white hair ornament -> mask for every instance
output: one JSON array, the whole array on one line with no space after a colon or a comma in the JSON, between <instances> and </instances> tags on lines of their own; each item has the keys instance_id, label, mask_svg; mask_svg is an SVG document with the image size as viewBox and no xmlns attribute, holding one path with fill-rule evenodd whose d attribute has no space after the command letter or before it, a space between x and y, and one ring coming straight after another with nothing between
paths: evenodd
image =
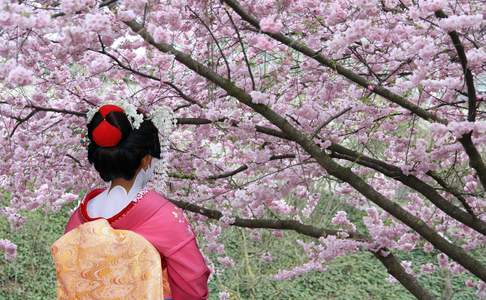
<instances>
[{"instance_id":1,"label":"white hair ornament","mask_svg":"<svg viewBox=\"0 0 486 300\"><path fill-rule=\"evenodd\" d=\"M164 153L158 161L157 165L155 168L155 173L157 177L157 180L153 180L152 183L157 182L157 186L153 186L157 191L165 192L165 185L168 179L167 166L169 157L168 156L169 149L170 143L170 137L175 128L177 121L174 117L171 109L165 106L161 105L152 110L149 114L148 120L149 118L158 130L159 134L159 138L161 153Z\"/></svg>"}]
</instances>

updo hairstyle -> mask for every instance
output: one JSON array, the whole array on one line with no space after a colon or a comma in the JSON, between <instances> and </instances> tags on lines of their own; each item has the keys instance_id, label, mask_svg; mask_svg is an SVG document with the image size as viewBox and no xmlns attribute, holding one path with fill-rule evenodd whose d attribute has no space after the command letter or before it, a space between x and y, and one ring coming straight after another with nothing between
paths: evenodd
<instances>
[{"instance_id":1,"label":"updo hairstyle","mask_svg":"<svg viewBox=\"0 0 486 300\"><path fill-rule=\"evenodd\" d=\"M106 113L104 117L100 111L96 112L88 125L88 137L90 142L88 148L88 160L95 168L99 173L102 179L106 182L110 181L116 178L123 178L127 180L131 180L140 166L142 159L148 154L155 158L160 158L161 151L158 135L158 131L151 120L146 119L145 114L143 122L140 125L139 129L132 128L131 124L126 114L122 111L111 111ZM100 126L109 129L108 133L99 134L100 130L95 130ZM114 137L116 145L106 146L105 140L113 140Z\"/></svg>"}]
</instances>

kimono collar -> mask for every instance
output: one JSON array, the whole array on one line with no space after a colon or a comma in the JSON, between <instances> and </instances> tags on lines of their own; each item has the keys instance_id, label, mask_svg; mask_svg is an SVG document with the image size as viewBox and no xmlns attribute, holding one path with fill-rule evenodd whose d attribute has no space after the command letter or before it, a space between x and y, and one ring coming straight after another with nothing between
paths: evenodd
<instances>
[{"instance_id":1,"label":"kimono collar","mask_svg":"<svg viewBox=\"0 0 486 300\"><path fill-rule=\"evenodd\" d=\"M102 190L98 190L93 196L87 195L86 199L83 202L82 209L85 219L91 220L102 217L102 218L106 218L112 221L118 218L130 209L141 197L138 197L144 190L146 183L144 172L139 172L136 177L129 191L127 191L123 186L117 185L110 188L112 183L110 180L110 186Z\"/></svg>"},{"instance_id":2,"label":"kimono collar","mask_svg":"<svg viewBox=\"0 0 486 300\"><path fill-rule=\"evenodd\" d=\"M109 199L121 199L117 201L125 202L134 201L134 202L138 201L137 197L136 197L139 192L143 189L146 184L143 181L141 174L143 172L139 172L136 177L134 182L132 186L128 192L126 190L123 186L119 185L114 186L110 189L112 183L110 180L109 187L101 194L105 194L102 196L108 198L105 200L110 201Z\"/></svg>"}]
</instances>

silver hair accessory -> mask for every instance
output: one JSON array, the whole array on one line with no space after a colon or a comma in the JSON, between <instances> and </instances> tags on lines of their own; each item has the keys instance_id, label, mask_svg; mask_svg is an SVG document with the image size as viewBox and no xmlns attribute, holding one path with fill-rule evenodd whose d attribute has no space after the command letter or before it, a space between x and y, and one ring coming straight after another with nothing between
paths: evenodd
<instances>
[{"instance_id":1,"label":"silver hair accessory","mask_svg":"<svg viewBox=\"0 0 486 300\"><path fill-rule=\"evenodd\" d=\"M152 181L153 182L157 181L157 185L153 187L160 191L165 191L165 184L168 178L167 167L169 157L168 156L169 149L170 143L170 138L171 134L175 128L177 121L173 114L172 110L166 106L161 105L150 111L148 119L150 119L158 130L159 134L159 140L161 149L161 153L164 153L158 161L155 168L155 172L157 179Z\"/></svg>"}]
</instances>

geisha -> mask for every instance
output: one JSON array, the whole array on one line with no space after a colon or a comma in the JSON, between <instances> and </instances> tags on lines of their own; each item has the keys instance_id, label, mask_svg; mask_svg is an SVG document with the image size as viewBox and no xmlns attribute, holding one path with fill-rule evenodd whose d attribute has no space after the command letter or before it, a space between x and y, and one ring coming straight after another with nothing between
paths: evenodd
<instances>
[{"instance_id":1,"label":"geisha","mask_svg":"<svg viewBox=\"0 0 486 300\"><path fill-rule=\"evenodd\" d=\"M152 295L163 295L165 299L180 300L207 299L208 295L207 283L210 271L198 247L193 230L182 210L166 199L157 191L146 186L154 171L154 167L161 156L161 151L158 130L150 118L130 107L123 105L105 104L88 115L88 160L95 168L103 180L110 183L107 188L99 188L89 191L72 214L66 226L64 235L52 245L52 252L56 268L58 283L58 299L155 299ZM155 279L155 287L161 289L160 293L154 292L154 285L150 285L147 278Z\"/></svg>"}]
</instances>

